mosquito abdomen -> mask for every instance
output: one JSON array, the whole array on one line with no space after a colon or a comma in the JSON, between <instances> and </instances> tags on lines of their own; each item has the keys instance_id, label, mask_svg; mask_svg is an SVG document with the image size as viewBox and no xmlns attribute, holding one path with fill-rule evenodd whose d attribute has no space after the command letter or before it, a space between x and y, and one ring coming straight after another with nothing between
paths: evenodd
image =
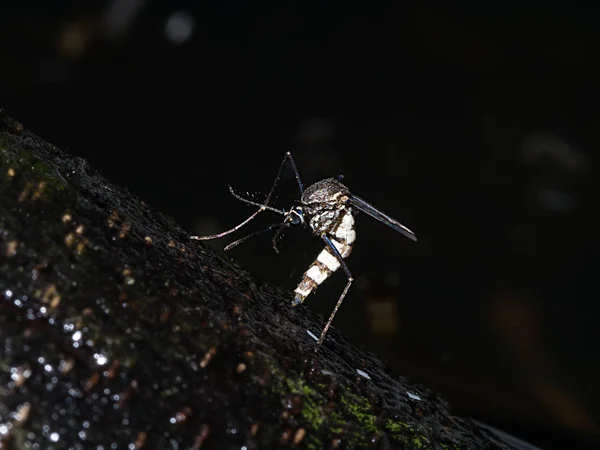
<instances>
[{"instance_id":1,"label":"mosquito abdomen","mask_svg":"<svg viewBox=\"0 0 600 450\"><path fill-rule=\"evenodd\" d=\"M295 306L303 302L305 298L317 289L318 285L322 283L334 272L342 265L329 247L325 247L319 254L317 258L305 273L302 280L295 290L295 297L291 305ZM354 228L354 219L350 210L346 209L343 213L340 221L330 234L331 241L343 258L348 257L351 253L356 236Z\"/></svg>"}]
</instances>

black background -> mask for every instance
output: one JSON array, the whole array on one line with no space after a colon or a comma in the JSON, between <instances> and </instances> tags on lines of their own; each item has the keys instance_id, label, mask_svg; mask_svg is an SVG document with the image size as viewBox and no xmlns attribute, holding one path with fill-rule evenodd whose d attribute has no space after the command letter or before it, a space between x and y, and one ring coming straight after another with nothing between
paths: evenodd
<instances>
[{"instance_id":1,"label":"black background","mask_svg":"<svg viewBox=\"0 0 600 450\"><path fill-rule=\"evenodd\" d=\"M457 410L500 425L534 443L551 448L559 438L592 440L598 436L600 388L597 273L599 268L597 191L599 91L597 12L593 9L535 4L520 6L498 2L490 6L429 0L386 3L318 2L172 1L123 0L90 2L4 2L0 10L0 107L54 144L84 158L110 180L125 187L193 233L206 234L230 228L253 210L229 196L228 184L260 201L265 197L285 151L293 150L305 185L341 173L350 189L417 232L417 245L368 217L357 217L357 243L348 263L357 280L334 325L418 380L444 393ZM277 257L267 236L248 241L230 254L260 278L292 289L323 245L306 230L287 231ZM327 316L346 281L340 272L305 301L307 306ZM377 320L369 320L369 307L391 302L396 306L398 323L390 334L377 333ZM290 170L281 184L277 204L286 207L298 196ZM280 218L260 217L246 228L249 233ZM221 248L231 237L207 244Z\"/></svg>"}]
</instances>

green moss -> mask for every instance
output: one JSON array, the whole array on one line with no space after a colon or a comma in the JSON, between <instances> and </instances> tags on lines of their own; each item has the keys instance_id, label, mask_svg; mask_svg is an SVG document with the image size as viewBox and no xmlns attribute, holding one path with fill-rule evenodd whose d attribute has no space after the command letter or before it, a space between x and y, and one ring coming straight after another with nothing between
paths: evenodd
<instances>
[{"instance_id":1,"label":"green moss","mask_svg":"<svg viewBox=\"0 0 600 450\"><path fill-rule=\"evenodd\" d=\"M339 402L344 410L334 410L327 413L324 408L327 402L323 393L327 388L326 384L321 383L312 385L300 377L291 378L285 376L281 368L276 363L264 361L268 365L268 369L275 379L285 381L282 383L278 383L273 389L276 394L281 397L292 394L302 395L303 404L300 417L312 431L327 429L327 434L331 436L340 436L349 448L360 448L368 446L369 442L365 436L385 431L393 441L402 442L409 447L417 449L431 448L431 444L428 438L422 434L421 430L402 422L388 419L382 430L377 424L377 417L373 412L373 406L368 400L348 390L343 390L340 394ZM308 434L306 438L306 448L315 449L323 448L324 443L319 440L317 436ZM345 435L346 425L350 422L356 422L363 432L359 434ZM448 450L453 450L449 446L443 446Z\"/></svg>"},{"instance_id":2,"label":"green moss","mask_svg":"<svg viewBox=\"0 0 600 450\"><path fill-rule=\"evenodd\" d=\"M374 432L378 431L378 427L376 425L376 417L370 412L372 405L365 399L357 396L351 393L346 393L346 395L341 397L341 402L348 411L364 429L370 432Z\"/></svg>"},{"instance_id":3,"label":"green moss","mask_svg":"<svg viewBox=\"0 0 600 450\"><path fill-rule=\"evenodd\" d=\"M51 200L54 193L66 191L67 185L65 181L58 176L55 170L47 164L20 147L16 147L5 137L0 136L0 169L1 167L0 179L7 179L7 170L12 169L15 177L22 177L32 190L32 193L38 190L40 195L35 199L47 200ZM43 189L40 189L40 182L44 183Z\"/></svg>"},{"instance_id":4,"label":"green moss","mask_svg":"<svg viewBox=\"0 0 600 450\"><path fill-rule=\"evenodd\" d=\"M300 392L294 392L302 395L303 399L302 413L301 414L302 418L316 428L323 426L327 418L321 405L316 401L318 393L305 384L304 380L298 380L298 384L300 388ZM292 383L289 383L290 388Z\"/></svg>"}]
</instances>

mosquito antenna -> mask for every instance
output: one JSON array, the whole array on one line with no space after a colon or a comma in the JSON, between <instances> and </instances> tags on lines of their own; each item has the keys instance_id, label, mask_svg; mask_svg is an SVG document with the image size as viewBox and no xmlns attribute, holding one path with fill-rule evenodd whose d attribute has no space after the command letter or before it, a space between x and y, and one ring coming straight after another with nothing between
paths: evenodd
<instances>
[{"instance_id":1,"label":"mosquito antenna","mask_svg":"<svg viewBox=\"0 0 600 450\"><path fill-rule=\"evenodd\" d=\"M226 251L230 250L235 247L252 237L265 233L277 227L278 227L282 226L280 222L278 222L278 223L270 225L270 226L263 230L257 231L247 235L231 243L224 247L225 252Z\"/></svg>"},{"instance_id":2,"label":"mosquito antenna","mask_svg":"<svg viewBox=\"0 0 600 450\"><path fill-rule=\"evenodd\" d=\"M268 206L267 205L270 199L268 197L264 204L258 203L245 198L235 192L231 186L229 186L230 191L233 196L237 199L243 202L254 206L258 206L263 210L267 210L278 213L282 215L285 215L285 211L275 208Z\"/></svg>"}]
</instances>

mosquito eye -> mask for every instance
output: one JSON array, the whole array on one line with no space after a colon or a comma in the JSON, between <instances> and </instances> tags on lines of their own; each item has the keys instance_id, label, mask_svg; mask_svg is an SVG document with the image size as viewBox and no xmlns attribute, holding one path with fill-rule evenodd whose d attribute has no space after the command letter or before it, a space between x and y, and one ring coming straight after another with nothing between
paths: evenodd
<instances>
[{"instance_id":1,"label":"mosquito eye","mask_svg":"<svg viewBox=\"0 0 600 450\"><path fill-rule=\"evenodd\" d=\"M301 208L296 208L290 216L291 218L291 224L294 225L298 225L302 223L302 217L303 217Z\"/></svg>"}]
</instances>

